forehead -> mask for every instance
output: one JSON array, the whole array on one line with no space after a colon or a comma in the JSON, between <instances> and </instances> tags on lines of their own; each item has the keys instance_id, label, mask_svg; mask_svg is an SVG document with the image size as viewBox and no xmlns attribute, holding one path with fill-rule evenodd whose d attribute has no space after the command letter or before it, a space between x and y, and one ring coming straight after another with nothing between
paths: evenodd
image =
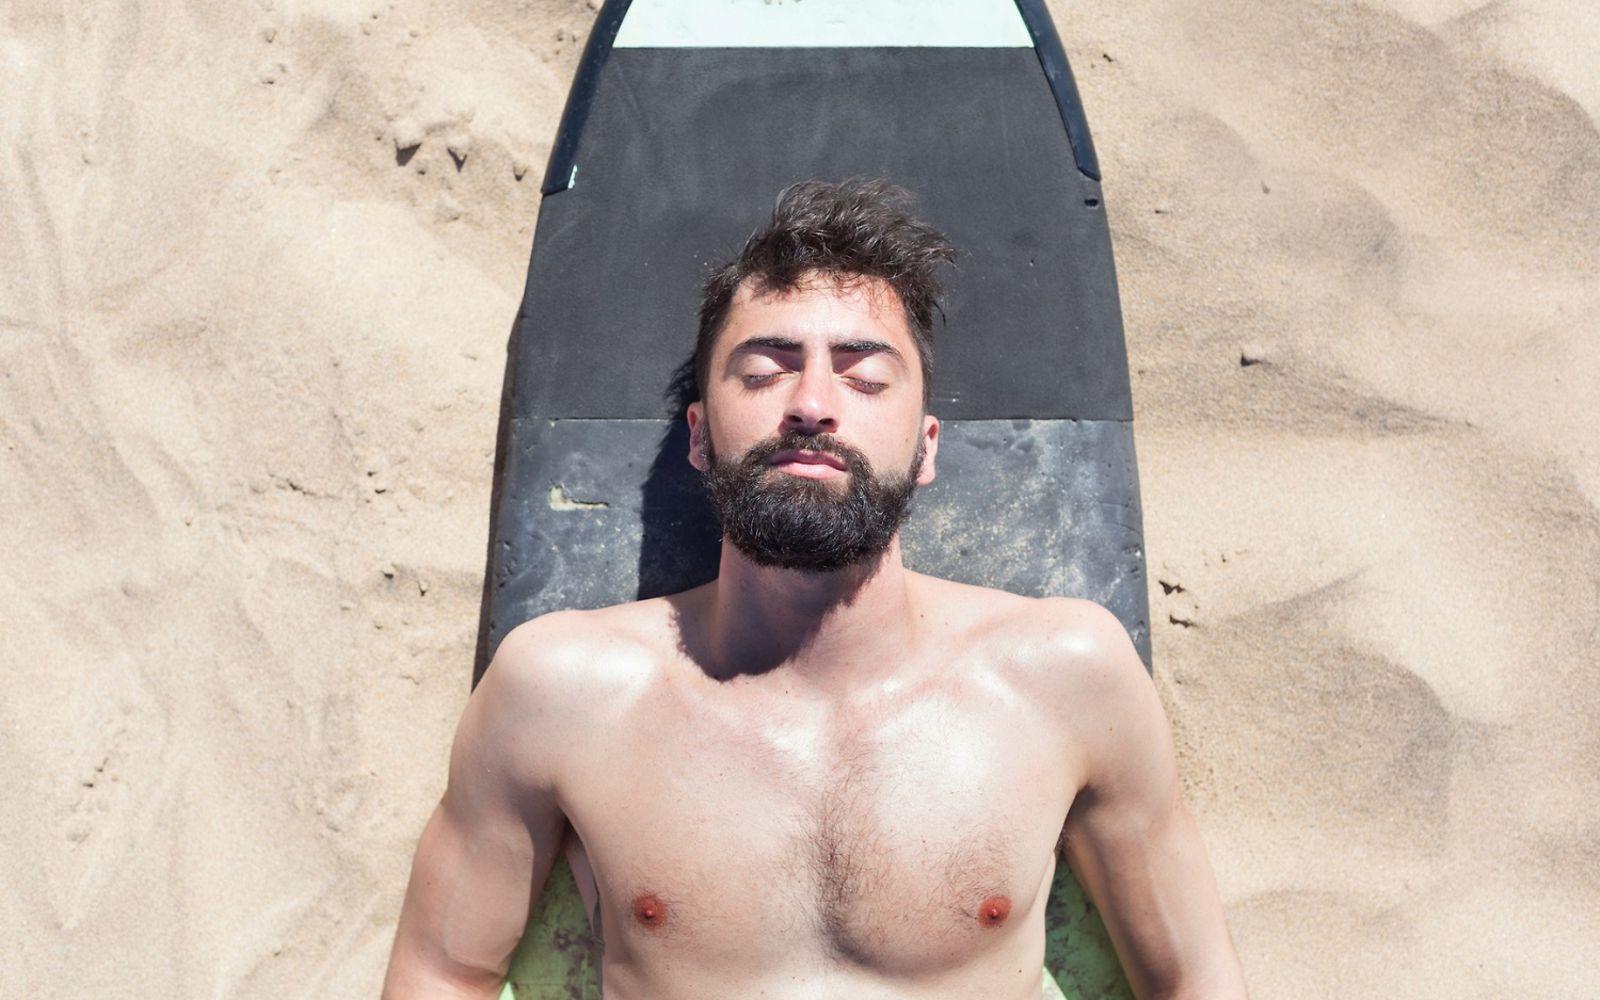
<instances>
[{"instance_id":1,"label":"forehead","mask_svg":"<svg viewBox=\"0 0 1600 1000\"><path fill-rule=\"evenodd\" d=\"M869 337L888 341L907 353L914 350L913 337L899 296L887 282L877 278L812 276L790 290L758 290L752 280L746 280L736 292L728 310L721 350L729 350L744 337L778 332L801 341Z\"/></svg>"}]
</instances>

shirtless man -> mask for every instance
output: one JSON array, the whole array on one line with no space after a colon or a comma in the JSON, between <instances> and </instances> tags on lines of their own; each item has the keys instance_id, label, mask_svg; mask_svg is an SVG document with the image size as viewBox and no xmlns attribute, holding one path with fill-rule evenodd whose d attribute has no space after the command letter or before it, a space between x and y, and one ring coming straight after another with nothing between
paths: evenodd
<instances>
[{"instance_id":1,"label":"shirtless man","mask_svg":"<svg viewBox=\"0 0 1600 1000\"><path fill-rule=\"evenodd\" d=\"M529 913L571 826L593 873L606 1000L1040 998L1046 899L1056 864L1064 858L1096 903L1140 997L1243 997L1243 983L1203 844L1181 796L1170 734L1159 698L1121 622L1097 603L1063 598L1034 599L921 575L903 567L897 533L915 488L933 481L941 423L925 411L937 266L955 253L942 236L910 214L904 192L880 183L804 183L786 191L770 224L706 284L695 367L701 400L689 406L690 462L704 474L724 532L717 580L668 598L540 616L508 633L466 707L452 746L447 790L420 838L383 993L391 999L497 996Z\"/></svg>"}]
</instances>

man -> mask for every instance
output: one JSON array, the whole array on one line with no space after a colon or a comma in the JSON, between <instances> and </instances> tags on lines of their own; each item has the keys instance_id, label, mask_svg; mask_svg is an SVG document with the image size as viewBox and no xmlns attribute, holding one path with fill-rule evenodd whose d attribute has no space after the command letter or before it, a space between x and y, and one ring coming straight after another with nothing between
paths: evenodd
<instances>
[{"instance_id":1,"label":"man","mask_svg":"<svg viewBox=\"0 0 1600 1000\"><path fill-rule=\"evenodd\" d=\"M926 411L937 266L955 255L943 236L910 214L906 192L878 182L805 183L786 190L769 225L706 283L695 362L700 399L687 407L691 463L702 472L724 531L718 579L669 598L541 616L509 633L468 703L453 744L447 792L422 833L384 991L391 998L495 997L536 897L570 829L581 845L579 872L592 873L606 1000L686 998L1039 998L1046 901L1056 863L1064 857L1098 906L1140 996L1239 997L1245 990L1205 851L1182 799L1163 707L1121 623L1096 603L1063 598L1033 599L916 574L903 567L897 534L915 489L934 480L940 422Z\"/></svg>"}]
</instances>

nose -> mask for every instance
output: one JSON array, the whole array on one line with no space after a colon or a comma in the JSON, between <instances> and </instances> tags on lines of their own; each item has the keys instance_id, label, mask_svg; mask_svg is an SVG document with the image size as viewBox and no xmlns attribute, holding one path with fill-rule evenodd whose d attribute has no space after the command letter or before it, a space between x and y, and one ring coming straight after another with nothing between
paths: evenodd
<instances>
[{"instance_id":1,"label":"nose","mask_svg":"<svg viewBox=\"0 0 1600 1000\"><path fill-rule=\"evenodd\" d=\"M838 429L836 386L829 361L818 363L809 359L799 378L794 383L794 389L788 401L784 416L784 430L810 434L833 433Z\"/></svg>"}]
</instances>

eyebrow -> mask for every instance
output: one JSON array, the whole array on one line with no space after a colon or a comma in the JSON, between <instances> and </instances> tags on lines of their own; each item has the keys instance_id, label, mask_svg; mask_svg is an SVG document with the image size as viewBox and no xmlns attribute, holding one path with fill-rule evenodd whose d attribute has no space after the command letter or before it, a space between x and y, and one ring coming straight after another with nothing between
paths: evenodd
<instances>
[{"instance_id":1,"label":"eyebrow","mask_svg":"<svg viewBox=\"0 0 1600 1000\"><path fill-rule=\"evenodd\" d=\"M779 336L754 336L743 341L733 348L729 358L761 349L795 352L803 351L805 345L797 339ZM903 363L905 359L899 350L887 342L877 340L852 339L829 342L830 352L849 353L884 353Z\"/></svg>"}]
</instances>

